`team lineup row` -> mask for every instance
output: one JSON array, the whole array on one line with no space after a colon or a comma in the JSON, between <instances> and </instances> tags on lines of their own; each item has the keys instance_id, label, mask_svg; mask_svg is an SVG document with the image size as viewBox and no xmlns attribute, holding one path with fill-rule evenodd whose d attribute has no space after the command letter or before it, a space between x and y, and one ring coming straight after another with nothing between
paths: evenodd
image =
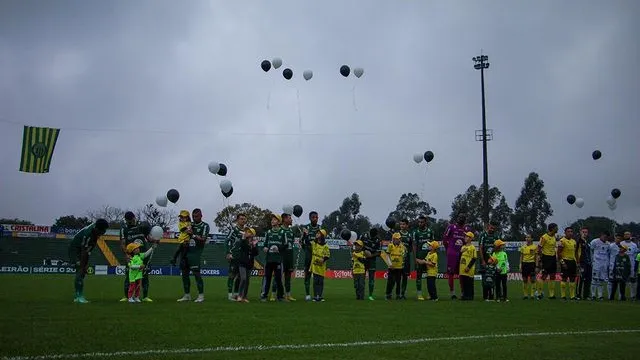
<instances>
[{"instance_id":1,"label":"team lineup row","mask_svg":"<svg viewBox=\"0 0 640 360\"><path fill-rule=\"evenodd\" d=\"M630 239L630 234L616 234L615 241L610 242L610 234L605 232L598 238L588 242L588 229L581 229L579 238L574 240L573 229L567 228L562 238L558 239L556 224L551 224L536 246L530 236L526 236L526 244L521 247L520 269L522 273L524 298L544 298L543 285L547 283L549 299L555 299L555 277L558 263L561 269L561 298L574 300L591 298L604 299L603 283L607 282L609 299L613 299L619 287L621 300L625 300L626 284L631 284L631 299L637 298L636 276L640 257L636 244ZM397 231L393 233L391 242L384 250L376 231L365 234L352 245L352 267L356 299L365 300L365 281L368 273L369 300L374 300L375 272L376 258L381 257L388 266L386 299L391 299L394 288L396 299L406 299L407 287L412 264L416 272L416 294L418 300L438 300L435 284L437 273L439 243L435 239L426 217L420 216L417 228L410 230L408 221L401 220ZM484 301L507 301L507 275L510 265L495 223L490 223L478 236L479 250L471 242L477 237L465 223L465 215L460 213L444 232L442 240L446 255L446 269L451 299L458 299L454 287L454 278L459 277L461 300L474 300L474 275L481 274ZM291 294L291 278L294 270L293 249L295 234L290 214L272 214L271 227L266 233L262 249L266 258L260 300L295 301ZM128 260L122 301L136 302L149 301L149 267L157 241L149 237L149 227L137 222L133 213L127 211L121 233L122 249ZM184 295L177 301L191 301L190 274L194 276L198 292L195 302L204 302L204 285L200 271L201 257L210 228L203 220L200 208L190 212L182 210L179 216L179 244L171 263L181 267ZM259 252L255 229L246 227L246 215L238 214L226 242L226 257L229 263L228 300L247 302L250 276L254 261ZM330 252L325 240L328 233L318 225L318 213L310 212L310 224L296 227L304 256L304 274L305 300L323 301L324 277ZM88 261L88 256L107 227L106 221L100 219L78 232L70 245L70 258L77 265L74 302L85 303L83 287ZM427 296L423 296L422 285L426 274ZM310 290L313 282L313 298Z\"/></svg>"}]
</instances>

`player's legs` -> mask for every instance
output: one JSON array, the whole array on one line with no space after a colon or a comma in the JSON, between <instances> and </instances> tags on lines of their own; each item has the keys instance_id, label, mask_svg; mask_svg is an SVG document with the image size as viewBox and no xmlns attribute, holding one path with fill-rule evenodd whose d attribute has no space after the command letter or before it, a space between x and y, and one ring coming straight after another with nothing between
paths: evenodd
<instances>
[{"instance_id":1,"label":"player's legs","mask_svg":"<svg viewBox=\"0 0 640 360\"><path fill-rule=\"evenodd\" d=\"M228 295L228 299L230 300L234 300L234 298L237 294L234 292L234 288L235 282L237 275L237 264L233 260L229 262L228 273L227 285Z\"/></svg>"},{"instance_id":2,"label":"player's legs","mask_svg":"<svg viewBox=\"0 0 640 360\"><path fill-rule=\"evenodd\" d=\"M568 271L569 279L568 277L569 285L569 293L570 299L575 300L576 298L576 287L577 269L577 265L576 261L569 261L568 264Z\"/></svg>"},{"instance_id":3,"label":"player's legs","mask_svg":"<svg viewBox=\"0 0 640 360\"><path fill-rule=\"evenodd\" d=\"M610 284L611 289L609 292L609 300L611 301L615 300L615 294L617 290L618 284L618 282L612 279L609 280L611 281L609 281L611 285Z\"/></svg>"},{"instance_id":4,"label":"player's legs","mask_svg":"<svg viewBox=\"0 0 640 360\"><path fill-rule=\"evenodd\" d=\"M142 295L143 299L150 300L148 297L149 291L149 273L147 269L145 268L141 282Z\"/></svg>"},{"instance_id":5,"label":"player's legs","mask_svg":"<svg viewBox=\"0 0 640 360\"><path fill-rule=\"evenodd\" d=\"M434 301L438 299L437 293L436 282L436 277L432 276L428 276L426 280L427 284L427 291L428 289L430 299Z\"/></svg>"},{"instance_id":6,"label":"player's legs","mask_svg":"<svg viewBox=\"0 0 640 360\"><path fill-rule=\"evenodd\" d=\"M424 298L422 294L422 285L423 281L422 279L423 275L426 271L426 266L419 263L416 267L416 289L417 295L419 300L423 300Z\"/></svg>"},{"instance_id":7,"label":"player's legs","mask_svg":"<svg viewBox=\"0 0 640 360\"><path fill-rule=\"evenodd\" d=\"M314 273L313 276L313 291L314 299L315 301L319 301L322 297L323 277L319 275Z\"/></svg>"},{"instance_id":8,"label":"player's legs","mask_svg":"<svg viewBox=\"0 0 640 360\"><path fill-rule=\"evenodd\" d=\"M626 282L624 281L619 281L619 286L620 292L619 297L620 301L626 301Z\"/></svg>"},{"instance_id":9,"label":"player's legs","mask_svg":"<svg viewBox=\"0 0 640 360\"><path fill-rule=\"evenodd\" d=\"M387 283L385 295L387 300L391 299L391 295L393 288L395 284L395 278L393 274L393 270L389 269L387 273Z\"/></svg>"},{"instance_id":10,"label":"player's legs","mask_svg":"<svg viewBox=\"0 0 640 360\"><path fill-rule=\"evenodd\" d=\"M263 285L261 293L261 300L266 300L269 294L271 288L271 284L274 270L276 264L274 263L269 262L265 264L263 281Z\"/></svg>"},{"instance_id":11,"label":"player's legs","mask_svg":"<svg viewBox=\"0 0 640 360\"><path fill-rule=\"evenodd\" d=\"M245 290L248 280L248 273L247 268L243 265L239 265L238 272L239 276L239 283L238 296L237 300L240 301L245 298L246 298L247 294L246 290Z\"/></svg>"},{"instance_id":12,"label":"player's legs","mask_svg":"<svg viewBox=\"0 0 640 360\"><path fill-rule=\"evenodd\" d=\"M410 275L411 267L411 263L410 261L411 257L410 255L405 258L403 268L401 274L401 298L405 298L408 281Z\"/></svg>"},{"instance_id":13,"label":"player's legs","mask_svg":"<svg viewBox=\"0 0 640 360\"><path fill-rule=\"evenodd\" d=\"M129 294L130 283L129 278L129 269L127 266L125 269L123 289L124 291L124 297L128 299L128 298L132 297Z\"/></svg>"},{"instance_id":14,"label":"player's legs","mask_svg":"<svg viewBox=\"0 0 640 360\"><path fill-rule=\"evenodd\" d=\"M277 298L278 300L282 300L284 298L284 294L282 268L282 264L277 264L275 271L276 292Z\"/></svg>"},{"instance_id":15,"label":"player's legs","mask_svg":"<svg viewBox=\"0 0 640 360\"><path fill-rule=\"evenodd\" d=\"M305 290L306 300L310 300L310 292L311 278L312 274L310 269L311 265L311 261L310 257L305 259L304 276L304 284Z\"/></svg>"},{"instance_id":16,"label":"player's legs","mask_svg":"<svg viewBox=\"0 0 640 360\"><path fill-rule=\"evenodd\" d=\"M499 274L498 273L495 277L496 281L495 282L495 298L498 302L502 297L502 283L500 277L502 276Z\"/></svg>"},{"instance_id":17,"label":"player's legs","mask_svg":"<svg viewBox=\"0 0 640 360\"><path fill-rule=\"evenodd\" d=\"M629 278L630 297L632 301L635 301L636 299L637 287L637 277L635 276Z\"/></svg>"}]
</instances>

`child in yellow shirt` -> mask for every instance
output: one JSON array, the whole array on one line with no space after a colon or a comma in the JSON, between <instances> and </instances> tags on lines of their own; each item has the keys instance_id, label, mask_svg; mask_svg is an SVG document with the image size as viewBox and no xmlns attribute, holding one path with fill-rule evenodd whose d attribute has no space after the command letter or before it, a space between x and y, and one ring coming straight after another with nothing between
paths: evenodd
<instances>
[{"instance_id":1,"label":"child in yellow shirt","mask_svg":"<svg viewBox=\"0 0 640 360\"><path fill-rule=\"evenodd\" d=\"M190 215L189 211L185 210L181 210L179 214L178 222L178 226L179 234L177 239L179 244L177 249L173 256L171 263L174 267L178 263L179 267L183 258L186 254L192 234L191 222Z\"/></svg>"},{"instance_id":2,"label":"child in yellow shirt","mask_svg":"<svg viewBox=\"0 0 640 360\"><path fill-rule=\"evenodd\" d=\"M427 284L427 290L429 295L429 299L433 301L438 301L437 291L436 284L436 280L438 272L438 258L437 249L439 248L439 244L436 240L429 243L429 251L425 259L416 259L417 264L426 265L427 269L427 276L426 280Z\"/></svg>"},{"instance_id":3,"label":"child in yellow shirt","mask_svg":"<svg viewBox=\"0 0 640 360\"><path fill-rule=\"evenodd\" d=\"M354 280L354 286L356 294L356 300L364 300L365 292L365 264L366 258L363 250L364 244L362 240L357 240L355 243L353 252L352 253L352 257L353 267L352 272Z\"/></svg>"},{"instance_id":4,"label":"child in yellow shirt","mask_svg":"<svg viewBox=\"0 0 640 360\"><path fill-rule=\"evenodd\" d=\"M318 302L324 302L323 292L324 288L324 279L327 267L327 262L330 257L330 251L325 239L327 235L326 230L322 229L316 233L316 241L312 243L312 256L311 271L313 275L313 283L314 297L313 301Z\"/></svg>"},{"instance_id":5,"label":"child in yellow shirt","mask_svg":"<svg viewBox=\"0 0 640 360\"><path fill-rule=\"evenodd\" d=\"M401 234L397 232L392 235L392 243L388 244L387 252L391 261L388 271L386 294L386 300L391 300L392 296L391 294L395 285L396 300L400 300L401 280L404 264L404 260L406 249L401 240Z\"/></svg>"},{"instance_id":6,"label":"child in yellow shirt","mask_svg":"<svg viewBox=\"0 0 640 360\"><path fill-rule=\"evenodd\" d=\"M475 236L472 232L466 232L465 237L464 244L461 249L461 254L459 271L460 281L462 285L462 295L461 300L474 300L474 287L475 265L477 257L477 252L475 246L471 243Z\"/></svg>"}]
</instances>

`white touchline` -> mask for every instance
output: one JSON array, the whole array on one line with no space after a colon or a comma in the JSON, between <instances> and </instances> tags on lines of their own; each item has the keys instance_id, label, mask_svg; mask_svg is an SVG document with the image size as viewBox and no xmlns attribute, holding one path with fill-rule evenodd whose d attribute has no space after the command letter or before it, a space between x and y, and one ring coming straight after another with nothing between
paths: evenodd
<instances>
[{"instance_id":1,"label":"white touchline","mask_svg":"<svg viewBox=\"0 0 640 360\"><path fill-rule=\"evenodd\" d=\"M291 344L277 345L235 346L227 346L187 349L189 348L126 351L60 354L51 355L2 357L1 360L43 360L66 359L119 357L126 356L161 355L225 352L283 350L297 350L315 348L341 348L362 346L399 345L446 341L457 341L490 339L547 336L567 336L601 334L637 333L640 329L612 329L610 330L576 331L560 332L545 332L475 335L426 338L399 340L387 340L365 341L342 343Z\"/></svg>"}]
</instances>

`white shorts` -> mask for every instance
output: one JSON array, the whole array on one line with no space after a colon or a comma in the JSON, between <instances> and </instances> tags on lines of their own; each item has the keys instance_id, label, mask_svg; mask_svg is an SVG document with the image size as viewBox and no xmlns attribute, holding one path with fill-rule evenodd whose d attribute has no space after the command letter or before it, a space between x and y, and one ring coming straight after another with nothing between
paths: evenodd
<instances>
[{"instance_id":1,"label":"white shorts","mask_svg":"<svg viewBox=\"0 0 640 360\"><path fill-rule=\"evenodd\" d=\"M608 280L609 278L608 268L607 264L594 264L592 270L592 278L595 280Z\"/></svg>"}]
</instances>

